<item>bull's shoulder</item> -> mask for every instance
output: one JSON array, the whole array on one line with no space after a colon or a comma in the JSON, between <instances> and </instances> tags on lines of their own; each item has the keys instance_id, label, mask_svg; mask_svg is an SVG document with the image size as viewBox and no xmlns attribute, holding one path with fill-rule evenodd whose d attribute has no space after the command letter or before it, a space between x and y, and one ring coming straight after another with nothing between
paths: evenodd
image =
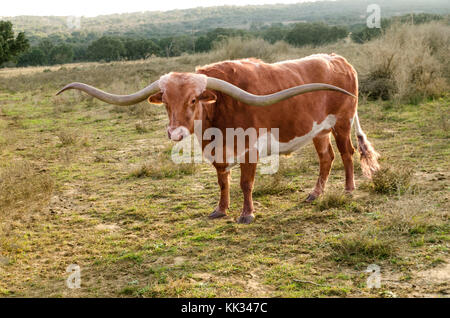
<instances>
[{"instance_id":1,"label":"bull's shoulder","mask_svg":"<svg viewBox=\"0 0 450 318\"><path fill-rule=\"evenodd\" d=\"M333 53L331 55L330 53L331 60L330 58L330 63L333 67L336 72L350 74L354 75L356 77L357 75L356 71L352 65L348 62L346 58L340 55Z\"/></svg>"},{"instance_id":2,"label":"bull's shoulder","mask_svg":"<svg viewBox=\"0 0 450 318\"><path fill-rule=\"evenodd\" d=\"M203 74L208 76L217 78L228 81L236 76L237 73L243 73L250 72L254 71L255 67L259 67L261 65L268 65L261 60L254 58L246 58L248 59L232 60L228 60L214 63L199 67L196 68L196 73Z\"/></svg>"},{"instance_id":3,"label":"bull's shoulder","mask_svg":"<svg viewBox=\"0 0 450 318\"><path fill-rule=\"evenodd\" d=\"M224 61L196 68L196 73L220 79L228 82L252 93L260 93L261 84L256 85L256 83L261 83L262 79L264 79L270 71L270 65L260 60L252 58L247 59Z\"/></svg>"}]
</instances>

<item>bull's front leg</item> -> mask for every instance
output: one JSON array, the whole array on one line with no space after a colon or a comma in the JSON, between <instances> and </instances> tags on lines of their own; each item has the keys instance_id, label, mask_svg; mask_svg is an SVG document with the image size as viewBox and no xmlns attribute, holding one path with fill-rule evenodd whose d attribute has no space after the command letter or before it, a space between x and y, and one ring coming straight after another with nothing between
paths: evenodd
<instances>
[{"instance_id":1,"label":"bull's front leg","mask_svg":"<svg viewBox=\"0 0 450 318\"><path fill-rule=\"evenodd\" d=\"M226 212L229 207L229 187L230 171L226 169L226 166L215 166L217 172L218 182L220 189L220 199L218 204L214 211L208 216L212 219L226 216Z\"/></svg>"},{"instance_id":2,"label":"bull's front leg","mask_svg":"<svg viewBox=\"0 0 450 318\"><path fill-rule=\"evenodd\" d=\"M252 195L257 163L240 163L241 172L241 176L240 185L243 193L244 199L243 209L241 214L237 220L238 223L247 224L251 223L255 219L254 213L254 209L253 204Z\"/></svg>"}]
</instances>

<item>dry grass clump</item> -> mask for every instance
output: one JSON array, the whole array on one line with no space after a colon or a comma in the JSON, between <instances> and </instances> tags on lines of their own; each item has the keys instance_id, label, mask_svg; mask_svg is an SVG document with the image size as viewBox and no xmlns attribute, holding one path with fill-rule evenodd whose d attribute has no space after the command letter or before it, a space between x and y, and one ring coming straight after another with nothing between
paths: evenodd
<instances>
[{"instance_id":1,"label":"dry grass clump","mask_svg":"<svg viewBox=\"0 0 450 318\"><path fill-rule=\"evenodd\" d=\"M138 178L149 177L153 179L176 178L176 177L188 175L192 175L196 173L198 169L198 165L194 163L175 163L168 158L167 159L167 154L163 154L159 155L157 159L142 164L136 168L131 172L130 176Z\"/></svg>"},{"instance_id":2,"label":"dry grass clump","mask_svg":"<svg viewBox=\"0 0 450 318\"><path fill-rule=\"evenodd\" d=\"M352 204L352 200L350 196L349 195L342 192L335 192L331 191L333 192L328 192L321 196L319 200L317 201L316 205L316 209L320 211L322 211L335 208L343 208L351 205Z\"/></svg>"},{"instance_id":3,"label":"dry grass clump","mask_svg":"<svg viewBox=\"0 0 450 318\"><path fill-rule=\"evenodd\" d=\"M369 187L370 190L376 193L383 194L404 194L411 186L411 182L413 174L412 170L408 168L400 168L396 169L390 168L383 168L374 173Z\"/></svg>"},{"instance_id":4,"label":"dry grass clump","mask_svg":"<svg viewBox=\"0 0 450 318\"><path fill-rule=\"evenodd\" d=\"M9 217L13 214L22 213L30 211L39 211L48 201L52 193L54 186L54 182L52 178L48 173L40 172L28 162L24 161L14 161L8 166L3 168L0 172L0 218L7 216Z\"/></svg>"},{"instance_id":5,"label":"dry grass clump","mask_svg":"<svg viewBox=\"0 0 450 318\"><path fill-rule=\"evenodd\" d=\"M149 130L146 125L142 120L138 120L140 121L136 122L135 127L137 132L142 134L148 132Z\"/></svg>"},{"instance_id":6,"label":"dry grass clump","mask_svg":"<svg viewBox=\"0 0 450 318\"><path fill-rule=\"evenodd\" d=\"M383 239L378 239L367 234L347 234L339 238L335 238L330 241L332 249L331 257L338 262L343 262L350 265L356 265L362 263L368 263L380 260L386 259L395 253L394 252L393 242Z\"/></svg>"},{"instance_id":7,"label":"dry grass clump","mask_svg":"<svg viewBox=\"0 0 450 318\"><path fill-rule=\"evenodd\" d=\"M55 113L68 113L74 111L75 107L77 101L73 98L67 95L58 95L53 98L53 109Z\"/></svg>"},{"instance_id":8,"label":"dry grass clump","mask_svg":"<svg viewBox=\"0 0 450 318\"><path fill-rule=\"evenodd\" d=\"M83 132L77 129L63 129L58 132L57 131L57 136L61 142L62 147L63 146L79 145L88 146L89 144L89 138L86 133Z\"/></svg>"},{"instance_id":9,"label":"dry grass clump","mask_svg":"<svg viewBox=\"0 0 450 318\"><path fill-rule=\"evenodd\" d=\"M449 78L448 53L450 49L450 26L436 22L419 25L396 24L390 27L381 37L362 46L365 58L364 63L359 62L362 73L360 87L361 93L368 95L373 99L381 98L386 99L393 98L400 101L411 102L418 102L424 98L440 96L449 90Z\"/></svg>"},{"instance_id":10,"label":"dry grass clump","mask_svg":"<svg viewBox=\"0 0 450 318\"><path fill-rule=\"evenodd\" d=\"M278 173L272 175L259 178L255 181L255 185L253 193L253 197L260 197L266 195L279 195L287 193L295 192L296 188L289 182L282 178L282 176Z\"/></svg>"},{"instance_id":11,"label":"dry grass clump","mask_svg":"<svg viewBox=\"0 0 450 318\"><path fill-rule=\"evenodd\" d=\"M389 202L389 206L383 209L383 217L380 222L384 229L386 231L393 234L409 235L429 233L438 230L442 230L448 232L448 216L449 216L448 212L442 213L436 212L432 204L424 202L423 198L419 196L412 196L401 200Z\"/></svg>"}]
</instances>

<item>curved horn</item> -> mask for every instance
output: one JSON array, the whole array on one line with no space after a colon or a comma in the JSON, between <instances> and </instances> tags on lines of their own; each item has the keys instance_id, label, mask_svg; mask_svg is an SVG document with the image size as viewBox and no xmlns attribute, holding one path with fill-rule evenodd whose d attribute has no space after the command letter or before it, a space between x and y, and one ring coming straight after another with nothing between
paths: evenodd
<instances>
[{"instance_id":1,"label":"curved horn","mask_svg":"<svg viewBox=\"0 0 450 318\"><path fill-rule=\"evenodd\" d=\"M116 105L125 106L133 105L145 100L151 95L159 91L160 91L159 80L158 80L141 90L133 94L129 95L117 95L108 93L86 84L77 82L69 84L59 91L56 95L58 95L63 92L70 89L77 89L85 92L90 95L103 101L107 103Z\"/></svg>"},{"instance_id":2,"label":"curved horn","mask_svg":"<svg viewBox=\"0 0 450 318\"><path fill-rule=\"evenodd\" d=\"M356 98L356 96L345 90L329 84L317 83L306 84L289 88L269 95L255 95L247 92L234 85L222 80L216 78L208 77L207 80L207 88L222 92L248 105L263 106L271 105L297 95L320 90L331 90L340 92Z\"/></svg>"}]
</instances>

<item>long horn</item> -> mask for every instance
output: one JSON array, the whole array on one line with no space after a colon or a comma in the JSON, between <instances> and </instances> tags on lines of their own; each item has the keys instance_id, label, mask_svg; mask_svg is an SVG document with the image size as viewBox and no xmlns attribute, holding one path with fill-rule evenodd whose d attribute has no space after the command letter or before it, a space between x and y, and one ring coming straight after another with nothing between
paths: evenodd
<instances>
[{"instance_id":1,"label":"long horn","mask_svg":"<svg viewBox=\"0 0 450 318\"><path fill-rule=\"evenodd\" d=\"M222 80L208 76L207 81L207 88L222 92L248 105L263 106L271 105L297 95L320 90L331 90L340 92L356 98L356 96L345 90L329 84L317 83L306 84L289 88L269 95L255 95L247 92L234 85Z\"/></svg>"},{"instance_id":2,"label":"long horn","mask_svg":"<svg viewBox=\"0 0 450 318\"><path fill-rule=\"evenodd\" d=\"M139 103L139 102L143 101L156 92L160 91L159 80L158 80L141 90L133 94L129 95L117 95L108 93L86 84L77 82L69 84L59 91L56 95L58 95L63 92L70 89L77 89L85 92L88 94L105 102L111 104L123 106L127 106Z\"/></svg>"}]
</instances>

